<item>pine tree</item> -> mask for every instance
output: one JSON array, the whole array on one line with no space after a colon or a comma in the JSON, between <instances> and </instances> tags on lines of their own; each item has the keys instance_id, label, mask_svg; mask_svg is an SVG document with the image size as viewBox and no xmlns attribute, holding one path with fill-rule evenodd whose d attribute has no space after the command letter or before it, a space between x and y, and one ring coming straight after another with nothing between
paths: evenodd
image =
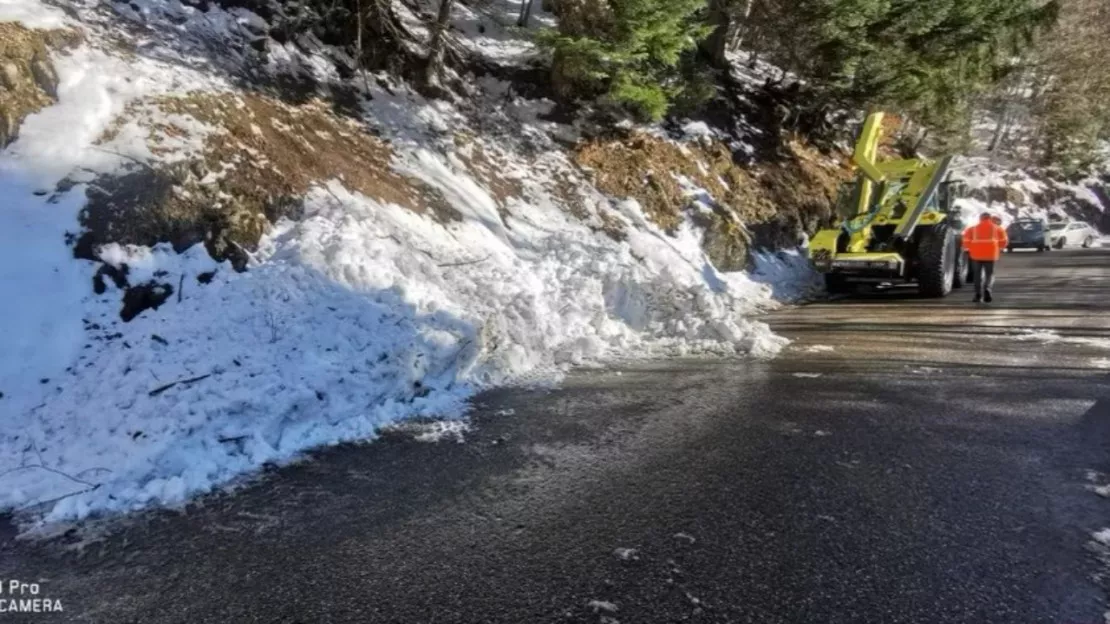
<instances>
[{"instance_id":1,"label":"pine tree","mask_svg":"<svg viewBox=\"0 0 1110 624\"><path fill-rule=\"evenodd\" d=\"M1097 157L1097 143L1106 139L1110 126L1110 111L1106 106L1110 93L1110 8L1104 0L1066 0L1062 3L1060 25L1056 36L1047 41L1036 57L1039 88L1031 93L1034 120L1037 125L1036 143L1033 147L1043 165L1057 168L1066 175L1079 174L1092 165Z\"/></svg>"},{"instance_id":2,"label":"pine tree","mask_svg":"<svg viewBox=\"0 0 1110 624\"><path fill-rule=\"evenodd\" d=\"M438 90L442 73L447 42L447 36L452 8L455 0L441 0L436 20L431 28L431 37L428 47L428 56L425 68L424 82L427 87Z\"/></svg>"},{"instance_id":3,"label":"pine tree","mask_svg":"<svg viewBox=\"0 0 1110 624\"><path fill-rule=\"evenodd\" d=\"M847 108L888 107L928 123L953 123L966 117L972 97L1003 76L1007 61L1030 42L1035 33L1053 23L1057 3L1037 4L1032 0L775 0L756 0L753 18L762 30L772 59L806 80L819 99Z\"/></svg>"},{"instance_id":4,"label":"pine tree","mask_svg":"<svg viewBox=\"0 0 1110 624\"><path fill-rule=\"evenodd\" d=\"M679 67L683 55L694 49L710 30L698 21L698 14L705 5L705 0L612 0L606 3L601 0L581 0L561 3L559 32L547 33L540 42L553 52L553 74L558 92L565 97L585 98L598 97L628 109L639 117L658 120L666 114L675 98L682 94L685 87Z\"/></svg>"}]
</instances>

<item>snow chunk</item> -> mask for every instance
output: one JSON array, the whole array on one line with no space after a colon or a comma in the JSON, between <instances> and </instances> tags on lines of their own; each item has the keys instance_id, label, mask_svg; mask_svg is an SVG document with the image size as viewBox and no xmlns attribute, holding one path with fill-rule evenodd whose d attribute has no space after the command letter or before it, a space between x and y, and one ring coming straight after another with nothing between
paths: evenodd
<instances>
[{"instance_id":1,"label":"snow chunk","mask_svg":"<svg viewBox=\"0 0 1110 624\"><path fill-rule=\"evenodd\" d=\"M597 600L592 600L587 603L587 608L591 609L594 613L605 613L612 614L618 612L619 608L615 603L607 601Z\"/></svg>"},{"instance_id":2,"label":"snow chunk","mask_svg":"<svg viewBox=\"0 0 1110 624\"><path fill-rule=\"evenodd\" d=\"M1110 528L1105 528L1101 530L1092 534L1093 539L1104 546L1110 546Z\"/></svg>"},{"instance_id":3,"label":"snow chunk","mask_svg":"<svg viewBox=\"0 0 1110 624\"><path fill-rule=\"evenodd\" d=\"M613 551L614 556L623 561L636 560L638 559L638 550L630 548L619 547Z\"/></svg>"}]
</instances>

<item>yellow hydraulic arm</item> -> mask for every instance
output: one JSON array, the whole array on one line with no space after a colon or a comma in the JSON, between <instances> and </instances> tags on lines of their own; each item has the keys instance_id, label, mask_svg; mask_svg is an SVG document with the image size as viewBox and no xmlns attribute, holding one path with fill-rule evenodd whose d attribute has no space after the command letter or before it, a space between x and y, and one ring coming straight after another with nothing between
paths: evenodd
<instances>
[{"instance_id":1,"label":"yellow hydraulic arm","mask_svg":"<svg viewBox=\"0 0 1110 624\"><path fill-rule=\"evenodd\" d=\"M879 162L879 149L883 127L884 113L877 112L868 114L854 151L852 162L861 170L856 217L872 214L874 218L865 225L852 232L852 240L849 245L849 250L861 252L869 246L871 225L895 225L894 238L904 240L909 238L928 212L930 203L950 169L951 158L947 157L938 162L920 159L910 159ZM875 206L874 194L878 185L885 185L884 196L877 199L882 205ZM937 215L925 221L936 221Z\"/></svg>"}]
</instances>

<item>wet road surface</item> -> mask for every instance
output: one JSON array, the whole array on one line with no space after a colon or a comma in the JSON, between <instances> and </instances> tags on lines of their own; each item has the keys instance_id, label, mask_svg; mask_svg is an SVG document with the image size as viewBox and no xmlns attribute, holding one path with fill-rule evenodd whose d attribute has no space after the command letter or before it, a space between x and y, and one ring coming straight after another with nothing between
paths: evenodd
<instances>
[{"instance_id":1,"label":"wet road surface","mask_svg":"<svg viewBox=\"0 0 1110 624\"><path fill-rule=\"evenodd\" d=\"M1110 525L1110 502L1093 490L1110 482L1110 250L1008 256L1001 267L996 304L974 307L966 290L944 301L924 301L902 292L862 296L775 313L766 320L796 342L772 362L667 361L607 372L581 372L557 390L504 390L481 396L466 442L423 443L395 434L375 444L332 449L303 464L274 472L235 493L209 497L185 511L149 513L40 542L0 537L0 579L39 580L43 596L62 601L64 614L0 615L0 622L275 623L645 623L649 622L1099 624L1106 609L1095 531Z\"/></svg>"}]
</instances>

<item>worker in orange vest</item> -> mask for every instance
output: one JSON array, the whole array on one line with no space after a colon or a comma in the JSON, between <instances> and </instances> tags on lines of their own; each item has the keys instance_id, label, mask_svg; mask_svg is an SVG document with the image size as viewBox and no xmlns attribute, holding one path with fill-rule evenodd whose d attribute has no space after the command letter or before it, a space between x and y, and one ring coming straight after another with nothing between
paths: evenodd
<instances>
[{"instance_id":1,"label":"worker in orange vest","mask_svg":"<svg viewBox=\"0 0 1110 624\"><path fill-rule=\"evenodd\" d=\"M979 223L965 230L963 234L963 247L968 251L973 273L975 289L974 303L983 301L990 303L993 299L992 293L996 261L1000 259L1002 251L1010 244L1006 231L989 213L982 213Z\"/></svg>"}]
</instances>

